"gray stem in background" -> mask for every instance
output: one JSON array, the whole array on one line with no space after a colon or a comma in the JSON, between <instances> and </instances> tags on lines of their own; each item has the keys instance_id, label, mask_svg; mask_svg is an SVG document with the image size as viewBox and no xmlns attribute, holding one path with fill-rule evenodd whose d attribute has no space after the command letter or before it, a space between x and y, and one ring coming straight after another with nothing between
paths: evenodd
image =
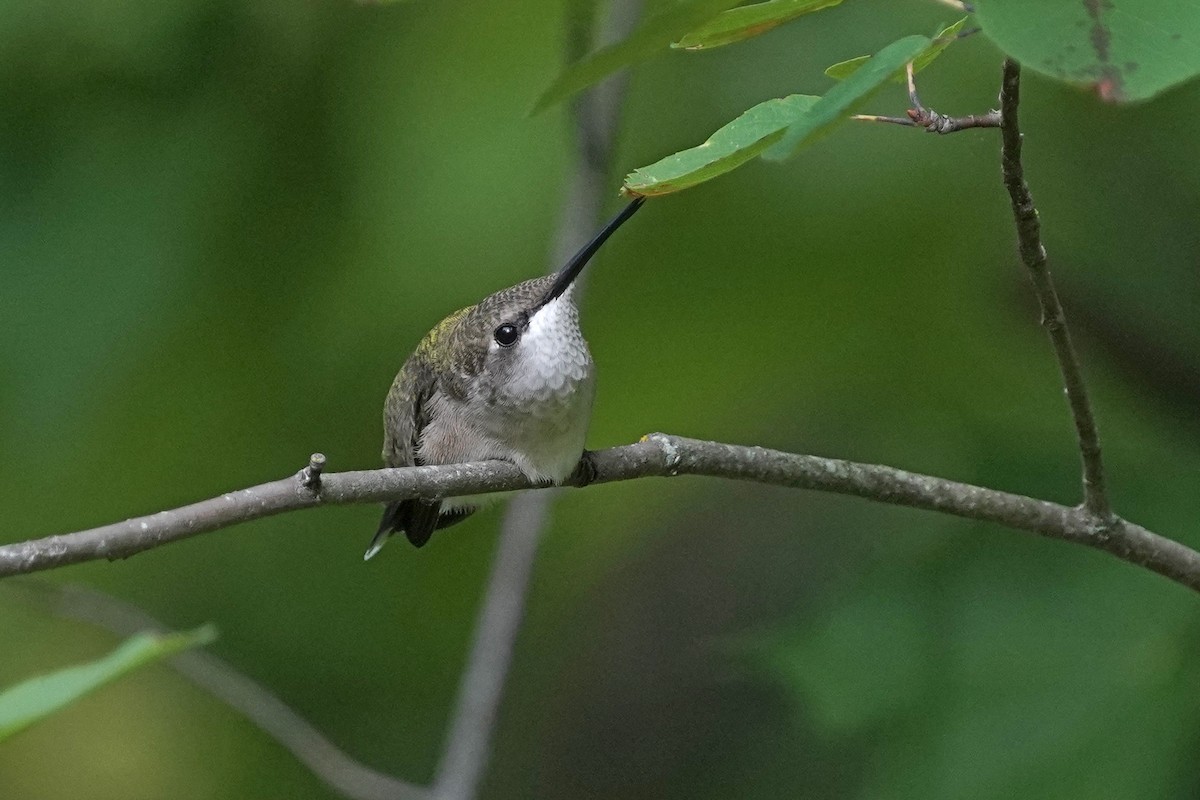
<instances>
[{"instance_id":1,"label":"gray stem in background","mask_svg":"<svg viewBox=\"0 0 1200 800\"><path fill-rule=\"evenodd\" d=\"M552 492L522 494L511 502L503 521L488 587L482 605L473 643L460 684L458 698L432 789L436 800L472 800L477 794L490 758L491 743L524 611L533 565L549 515ZM549 269L556 270L592 233L611 193L609 179L621 105L629 79L624 71L578 98L573 105L576 155ZM628 37L640 14L641 0L614 0L606 30L595 39L602 45ZM583 57L592 46L591 21L578 17L569 18L567 53L571 62Z\"/></svg>"},{"instance_id":2,"label":"gray stem in background","mask_svg":"<svg viewBox=\"0 0 1200 800\"><path fill-rule=\"evenodd\" d=\"M505 515L487 589L481 608L469 657L461 678L457 701L433 785L432 796L438 800L463 800L475 796L489 760L492 737L518 633L524 617L525 601L533 565L549 514L549 492L538 492L519 496L512 501Z\"/></svg>"}]
</instances>

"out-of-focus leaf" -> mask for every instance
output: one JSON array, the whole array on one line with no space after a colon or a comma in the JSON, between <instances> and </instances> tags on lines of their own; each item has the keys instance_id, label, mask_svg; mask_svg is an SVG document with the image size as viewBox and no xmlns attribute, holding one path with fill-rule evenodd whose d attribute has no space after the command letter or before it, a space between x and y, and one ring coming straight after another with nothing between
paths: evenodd
<instances>
[{"instance_id":1,"label":"out-of-focus leaf","mask_svg":"<svg viewBox=\"0 0 1200 800\"><path fill-rule=\"evenodd\" d=\"M723 12L702 26L690 32L670 46L675 49L698 50L715 48L756 36L798 17L840 4L843 0L768 0L764 2L733 8Z\"/></svg>"},{"instance_id":2,"label":"out-of-focus leaf","mask_svg":"<svg viewBox=\"0 0 1200 800\"><path fill-rule=\"evenodd\" d=\"M985 34L1003 50L1029 67L1059 80L1092 87L1103 100L1120 102L1146 99L1171 86L1200 74L1200 3L1171 0L982 0L976 3L976 17Z\"/></svg>"},{"instance_id":3,"label":"out-of-focus leaf","mask_svg":"<svg viewBox=\"0 0 1200 800\"><path fill-rule=\"evenodd\" d=\"M93 662L66 668L26 680L0 693L0 741L7 738L108 683L145 664L172 656L183 650L211 643L216 637L215 628L205 625L193 631L161 635L146 633L133 636L108 655Z\"/></svg>"},{"instance_id":4,"label":"out-of-focus leaf","mask_svg":"<svg viewBox=\"0 0 1200 800\"><path fill-rule=\"evenodd\" d=\"M561 101L592 84L597 82L623 67L650 57L690 31L711 19L716 15L738 4L738 0L691 0L675 6L653 17L624 41L599 49L566 68L536 101L532 113L537 113Z\"/></svg>"},{"instance_id":5,"label":"out-of-focus leaf","mask_svg":"<svg viewBox=\"0 0 1200 800\"><path fill-rule=\"evenodd\" d=\"M636 170L626 176L624 186L628 191L649 196L667 194L691 187L733 170L758 155L782 136L784 131L821 98L807 95L792 95L787 97L768 100L753 107L717 131L701 145L676 153L650 165Z\"/></svg>"},{"instance_id":6,"label":"out-of-focus leaf","mask_svg":"<svg viewBox=\"0 0 1200 800\"><path fill-rule=\"evenodd\" d=\"M956 38L969 17L964 17L957 22L942 29L934 38L925 51L913 59L914 73L920 71L940 55ZM847 78L856 71L872 57L860 56L830 66L824 71L827 76L840 80ZM906 73L902 70L897 72L893 79L902 82L906 79Z\"/></svg>"},{"instance_id":7,"label":"out-of-focus leaf","mask_svg":"<svg viewBox=\"0 0 1200 800\"><path fill-rule=\"evenodd\" d=\"M926 49L931 41L927 36L913 35L896 41L879 51L849 77L835 86L787 129L782 138L763 153L763 157L772 160L781 160L789 157L829 127L843 120L849 111L875 91L899 69Z\"/></svg>"}]
</instances>

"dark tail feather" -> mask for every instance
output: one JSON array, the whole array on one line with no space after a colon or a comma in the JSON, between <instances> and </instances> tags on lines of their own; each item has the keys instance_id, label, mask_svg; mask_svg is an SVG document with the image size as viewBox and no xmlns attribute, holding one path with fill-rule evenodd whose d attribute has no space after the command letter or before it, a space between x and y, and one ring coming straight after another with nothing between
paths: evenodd
<instances>
[{"instance_id":1,"label":"dark tail feather","mask_svg":"<svg viewBox=\"0 0 1200 800\"><path fill-rule=\"evenodd\" d=\"M441 501L419 500L410 500L405 522L403 528L410 543L415 547L420 547L427 543L438 525Z\"/></svg>"},{"instance_id":2,"label":"dark tail feather","mask_svg":"<svg viewBox=\"0 0 1200 800\"><path fill-rule=\"evenodd\" d=\"M368 560L378 553L386 543L392 533L404 531L408 539L415 547L421 547L428 541L434 530L464 518L454 511L444 520L439 519L441 502L435 500L411 499L391 502L386 506L378 529L364 555L364 560Z\"/></svg>"},{"instance_id":3,"label":"dark tail feather","mask_svg":"<svg viewBox=\"0 0 1200 800\"><path fill-rule=\"evenodd\" d=\"M405 501L395 501L386 505L380 524L364 555L364 561L370 559L378 553L383 547L392 533L399 528L400 507Z\"/></svg>"}]
</instances>

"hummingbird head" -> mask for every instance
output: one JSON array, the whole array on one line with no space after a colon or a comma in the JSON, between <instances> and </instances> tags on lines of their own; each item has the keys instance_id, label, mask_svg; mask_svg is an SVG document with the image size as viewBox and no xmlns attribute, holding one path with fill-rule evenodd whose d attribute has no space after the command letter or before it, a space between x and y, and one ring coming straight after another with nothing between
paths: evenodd
<instances>
[{"instance_id":1,"label":"hummingbird head","mask_svg":"<svg viewBox=\"0 0 1200 800\"><path fill-rule=\"evenodd\" d=\"M573 298L575 281L591 258L615 230L637 211L645 198L639 197L631 202L556 273L526 281L491 295L461 314L460 327L473 332L475 364L466 365L468 372L487 376L489 385L506 394L532 391L535 386L544 385L555 391L580 378L590 369L591 360L578 323L578 312Z\"/></svg>"}]
</instances>

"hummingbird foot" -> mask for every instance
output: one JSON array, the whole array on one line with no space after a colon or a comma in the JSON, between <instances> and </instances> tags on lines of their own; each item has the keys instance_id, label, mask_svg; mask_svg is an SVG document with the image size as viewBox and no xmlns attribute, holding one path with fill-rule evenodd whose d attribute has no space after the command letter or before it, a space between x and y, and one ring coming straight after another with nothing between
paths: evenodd
<instances>
[{"instance_id":1,"label":"hummingbird foot","mask_svg":"<svg viewBox=\"0 0 1200 800\"><path fill-rule=\"evenodd\" d=\"M585 487L592 483L598 476L598 469L591 451L584 450L577 465L566 482L580 488Z\"/></svg>"}]
</instances>

